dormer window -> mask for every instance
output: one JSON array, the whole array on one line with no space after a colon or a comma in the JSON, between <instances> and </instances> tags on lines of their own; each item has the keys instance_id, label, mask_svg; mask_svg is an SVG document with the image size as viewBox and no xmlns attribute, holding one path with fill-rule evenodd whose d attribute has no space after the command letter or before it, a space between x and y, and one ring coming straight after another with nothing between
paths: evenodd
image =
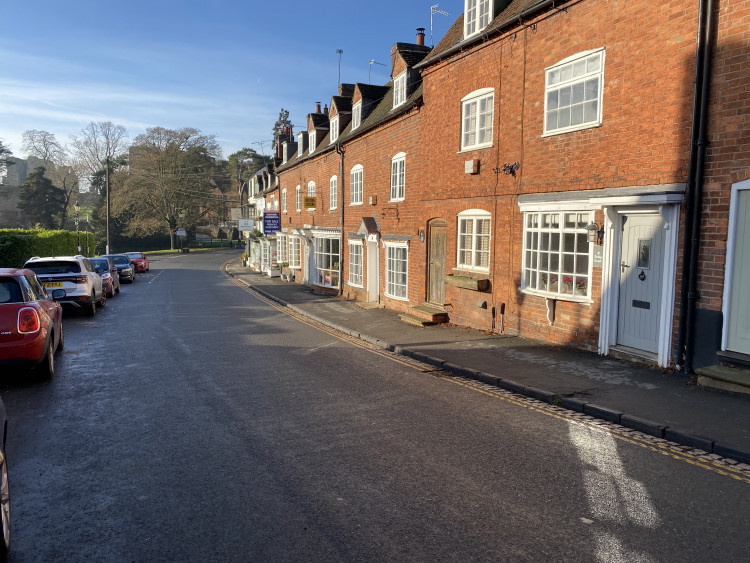
<instances>
[{"instance_id":1,"label":"dormer window","mask_svg":"<svg viewBox=\"0 0 750 563\"><path fill-rule=\"evenodd\" d=\"M395 108L405 103L406 99L407 72L403 71L394 79L393 86L394 91L393 100L393 107Z\"/></svg>"},{"instance_id":2,"label":"dormer window","mask_svg":"<svg viewBox=\"0 0 750 563\"><path fill-rule=\"evenodd\" d=\"M288 144L289 143L285 142L283 144L283 162L284 164L287 162L288 158Z\"/></svg>"},{"instance_id":3,"label":"dormer window","mask_svg":"<svg viewBox=\"0 0 750 563\"><path fill-rule=\"evenodd\" d=\"M465 0L464 33L464 37L470 37L480 32L490 24L493 7L493 0Z\"/></svg>"},{"instance_id":4,"label":"dormer window","mask_svg":"<svg viewBox=\"0 0 750 563\"><path fill-rule=\"evenodd\" d=\"M297 158L301 157L304 152L304 135L305 134L301 133L298 136L298 148L299 146Z\"/></svg>"},{"instance_id":5,"label":"dormer window","mask_svg":"<svg viewBox=\"0 0 750 563\"><path fill-rule=\"evenodd\" d=\"M315 149L317 144L316 139L316 130L311 130L308 135L309 139L309 153L311 154Z\"/></svg>"},{"instance_id":6,"label":"dormer window","mask_svg":"<svg viewBox=\"0 0 750 563\"><path fill-rule=\"evenodd\" d=\"M339 133L339 116L337 115L332 117L330 121L330 143L333 144L338 139Z\"/></svg>"},{"instance_id":7,"label":"dormer window","mask_svg":"<svg viewBox=\"0 0 750 563\"><path fill-rule=\"evenodd\" d=\"M353 107L352 114L352 130L356 129L361 125L362 113L362 101L356 103Z\"/></svg>"}]
</instances>

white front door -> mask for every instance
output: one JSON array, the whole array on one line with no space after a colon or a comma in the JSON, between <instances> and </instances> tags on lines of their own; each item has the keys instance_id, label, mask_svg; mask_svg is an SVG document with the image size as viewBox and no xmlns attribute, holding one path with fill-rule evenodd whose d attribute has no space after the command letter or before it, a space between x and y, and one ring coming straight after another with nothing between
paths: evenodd
<instances>
[{"instance_id":1,"label":"white front door","mask_svg":"<svg viewBox=\"0 0 750 563\"><path fill-rule=\"evenodd\" d=\"M367 241L367 284L368 302L379 302L379 264L378 243L377 239Z\"/></svg>"},{"instance_id":2,"label":"white front door","mask_svg":"<svg viewBox=\"0 0 750 563\"><path fill-rule=\"evenodd\" d=\"M617 344L626 346L654 353L658 352L659 339L663 266L664 256L664 222L659 214L634 214L622 216L622 238L619 289L618 324Z\"/></svg>"},{"instance_id":3,"label":"white front door","mask_svg":"<svg viewBox=\"0 0 750 563\"><path fill-rule=\"evenodd\" d=\"M727 350L750 355L750 190L742 190L737 192L737 210L733 248L731 248L733 265L732 272L727 324Z\"/></svg>"}]
</instances>

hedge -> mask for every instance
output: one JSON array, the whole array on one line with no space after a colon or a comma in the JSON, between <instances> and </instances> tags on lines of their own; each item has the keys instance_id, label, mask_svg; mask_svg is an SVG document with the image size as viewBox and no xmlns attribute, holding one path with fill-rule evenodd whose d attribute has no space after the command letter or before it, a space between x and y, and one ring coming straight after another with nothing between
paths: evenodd
<instances>
[{"instance_id":1,"label":"hedge","mask_svg":"<svg viewBox=\"0 0 750 563\"><path fill-rule=\"evenodd\" d=\"M0 267L22 267L25 262L33 256L64 256L77 254L77 235L74 231L33 229L29 230L19 229L0 229ZM80 231L82 253L86 254L86 231ZM92 233L88 233L89 250L93 252L95 245L95 237Z\"/></svg>"}]
</instances>

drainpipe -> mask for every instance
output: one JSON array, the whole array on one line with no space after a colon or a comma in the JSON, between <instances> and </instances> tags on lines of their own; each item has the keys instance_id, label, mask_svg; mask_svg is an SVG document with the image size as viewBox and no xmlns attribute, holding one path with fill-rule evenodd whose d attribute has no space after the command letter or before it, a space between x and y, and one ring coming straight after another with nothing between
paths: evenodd
<instances>
[{"instance_id":1,"label":"drainpipe","mask_svg":"<svg viewBox=\"0 0 750 563\"><path fill-rule=\"evenodd\" d=\"M690 161L686 199L686 221L678 337L678 366L684 355L684 373L693 373L693 364L697 301L700 297L697 291L697 274L700 243L700 227L702 208L702 195L707 147L709 143L707 136L707 128L713 34L713 22L714 0L701 0L699 18L699 38L696 54L696 67Z\"/></svg>"},{"instance_id":2,"label":"drainpipe","mask_svg":"<svg viewBox=\"0 0 750 563\"><path fill-rule=\"evenodd\" d=\"M344 188L344 150L340 143L336 143L335 150L340 157L339 168L339 184L337 187L337 194L338 204L340 208L340 228L339 271L339 296L343 296L343 286L344 256L344 216L345 208L343 200Z\"/></svg>"}]
</instances>

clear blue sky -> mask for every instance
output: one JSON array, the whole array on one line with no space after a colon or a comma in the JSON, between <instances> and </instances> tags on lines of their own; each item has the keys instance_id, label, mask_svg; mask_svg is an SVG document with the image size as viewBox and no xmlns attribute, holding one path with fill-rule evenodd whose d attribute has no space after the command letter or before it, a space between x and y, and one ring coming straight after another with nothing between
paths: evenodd
<instances>
[{"instance_id":1,"label":"clear blue sky","mask_svg":"<svg viewBox=\"0 0 750 563\"><path fill-rule=\"evenodd\" d=\"M389 81L391 46L396 42L415 42L417 27L426 27L426 44L430 44L430 7L436 3L451 16L433 15L433 37L436 44L463 10L464 0L387 0L341 3L299 1L267 2L248 0L132 0L128 2L108 2L100 0L0 0L0 139L19 157L25 157L21 141L24 130L36 129L52 132L63 145L90 122L109 121L126 128L130 140L154 125L169 128L194 127L217 138L225 157L245 146L261 151L260 141L270 141L271 130L281 107L288 109L297 131L318 100L327 104L335 93L338 79L338 49L342 49L341 82L367 82L370 68L374 85ZM371 59L388 66L369 65ZM270 154L269 143L264 143L264 153Z\"/></svg>"}]
</instances>

